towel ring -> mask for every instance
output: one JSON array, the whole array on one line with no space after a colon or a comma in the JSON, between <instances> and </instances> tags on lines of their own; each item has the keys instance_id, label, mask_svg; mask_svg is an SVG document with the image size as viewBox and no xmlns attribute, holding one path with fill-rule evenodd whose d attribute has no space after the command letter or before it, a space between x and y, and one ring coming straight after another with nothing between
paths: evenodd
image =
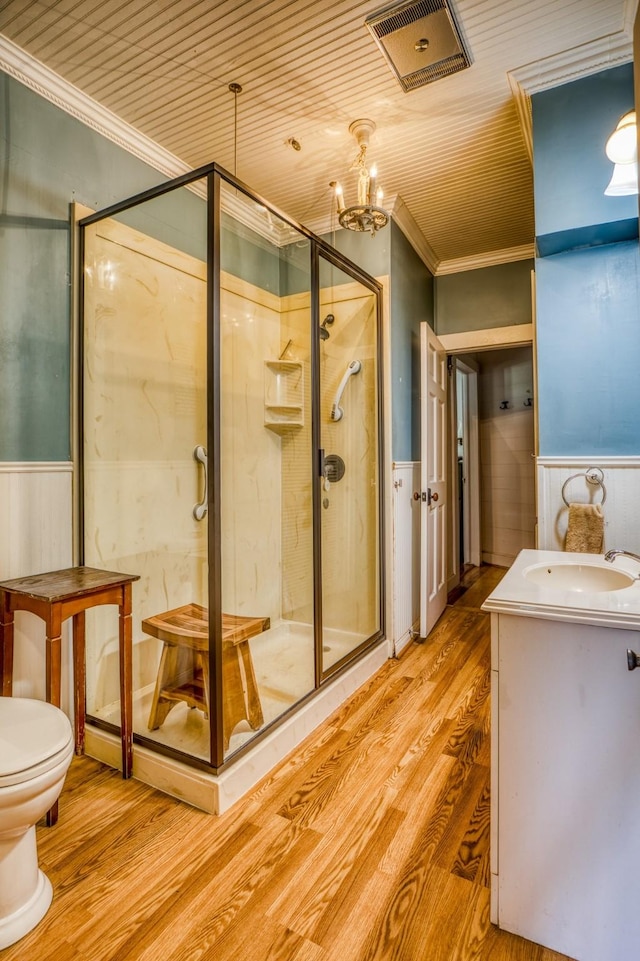
<instances>
[{"instance_id":1,"label":"towel ring","mask_svg":"<svg viewBox=\"0 0 640 961\"><path fill-rule=\"evenodd\" d=\"M599 504L604 505L606 498L606 489L603 481L604 477L603 471L598 468L588 468L586 472L582 473L577 473L566 479L562 487L561 494L563 500L566 506L570 506L565 494L566 487L572 480L583 476L589 484L600 487L602 492L602 499Z\"/></svg>"}]
</instances>

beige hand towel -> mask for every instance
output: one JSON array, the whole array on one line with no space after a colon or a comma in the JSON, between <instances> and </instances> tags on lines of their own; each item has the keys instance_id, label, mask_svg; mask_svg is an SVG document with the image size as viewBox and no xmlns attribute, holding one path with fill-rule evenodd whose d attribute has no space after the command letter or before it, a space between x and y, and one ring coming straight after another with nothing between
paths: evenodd
<instances>
[{"instance_id":1,"label":"beige hand towel","mask_svg":"<svg viewBox=\"0 0 640 961\"><path fill-rule=\"evenodd\" d=\"M600 505L571 503L569 507L569 513L568 524L565 542L565 550L571 552L602 553L604 537L604 516Z\"/></svg>"}]
</instances>

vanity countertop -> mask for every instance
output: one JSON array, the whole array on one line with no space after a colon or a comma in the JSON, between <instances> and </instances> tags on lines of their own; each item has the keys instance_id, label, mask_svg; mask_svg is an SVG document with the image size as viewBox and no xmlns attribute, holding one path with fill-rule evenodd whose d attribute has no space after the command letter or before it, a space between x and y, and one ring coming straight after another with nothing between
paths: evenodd
<instances>
[{"instance_id":1,"label":"vanity countertop","mask_svg":"<svg viewBox=\"0 0 640 961\"><path fill-rule=\"evenodd\" d=\"M640 564L629 557L617 556L611 565L600 555L526 549L521 551L507 573L482 605L483 611L613 627L640 631L640 580L633 580L629 585L617 590L569 589L552 585L554 569L561 565L602 568L605 575L613 570L623 572L636 579L640 574ZM549 568L549 583L536 581L528 576L533 568Z\"/></svg>"}]
</instances>

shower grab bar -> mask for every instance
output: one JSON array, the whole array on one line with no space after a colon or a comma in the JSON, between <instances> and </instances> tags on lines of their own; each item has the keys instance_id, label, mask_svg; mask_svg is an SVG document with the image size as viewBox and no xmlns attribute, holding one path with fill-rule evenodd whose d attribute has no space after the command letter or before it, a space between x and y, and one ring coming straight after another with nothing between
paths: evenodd
<instances>
[{"instance_id":1,"label":"shower grab bar","mask_svg":"<svg viewBox=\"0 0 640 961\"><path fill-rule=\"evenodd\" d=\"M198 521L203 520L207 513L208 476L208 461L206 449L202 445L198 445L194 448L193 455L195 460L203 465L204 471L204 486L203 499L194 506L193 511L194 518Z\"/></svg>"},{"instance_id":2,"label":"shower grab bar","mask_svg":"<svg viewBox=\"0 0 640 961\"><path fill-rule=\"evenodd\" d=\"M350 377L361 371L362 365L359 360L352 360L349 364L337 390L334 401L331 408L331 412L330 416L333 421L340 421L344 415L344 411L340 404L341 399L347 384Z\"/></svg>"}]
</instances>

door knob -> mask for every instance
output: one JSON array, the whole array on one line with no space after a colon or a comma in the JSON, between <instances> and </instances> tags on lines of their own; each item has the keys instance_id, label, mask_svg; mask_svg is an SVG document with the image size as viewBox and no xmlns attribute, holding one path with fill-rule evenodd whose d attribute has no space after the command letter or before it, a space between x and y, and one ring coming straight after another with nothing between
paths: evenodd
<instances>
[{"instance_id":1,"label":"door knob","mask_svg":"<svg viewBox=\"0 0 640 961\"><path fill-rule=\"evenodd\" d=\"M421 495L420 492L416 491L414 491L413 494L413 498L415 501L419 501L421 499Z\"/></svg>"},{"instance_id":2,"label":"door knob","mask_svg":"<svg viewBox=\"0 0 640 961\"><path fill-rule=\"evenodd\" d=\"M627 649L627 662L628 670L631 671L640 666L640 656L630 649Z\"/></svg>"},{"instance_id":3,"label":"door knob","mask_svg":"<svg viewBox=\"0 0 640 961\"><path fill-rule=\"evenodd\" d=\"M439 499L439 497L438 492L434 492L431 496L431 500L435 501L436 503Z\"/></svg>"}]
</instances>

